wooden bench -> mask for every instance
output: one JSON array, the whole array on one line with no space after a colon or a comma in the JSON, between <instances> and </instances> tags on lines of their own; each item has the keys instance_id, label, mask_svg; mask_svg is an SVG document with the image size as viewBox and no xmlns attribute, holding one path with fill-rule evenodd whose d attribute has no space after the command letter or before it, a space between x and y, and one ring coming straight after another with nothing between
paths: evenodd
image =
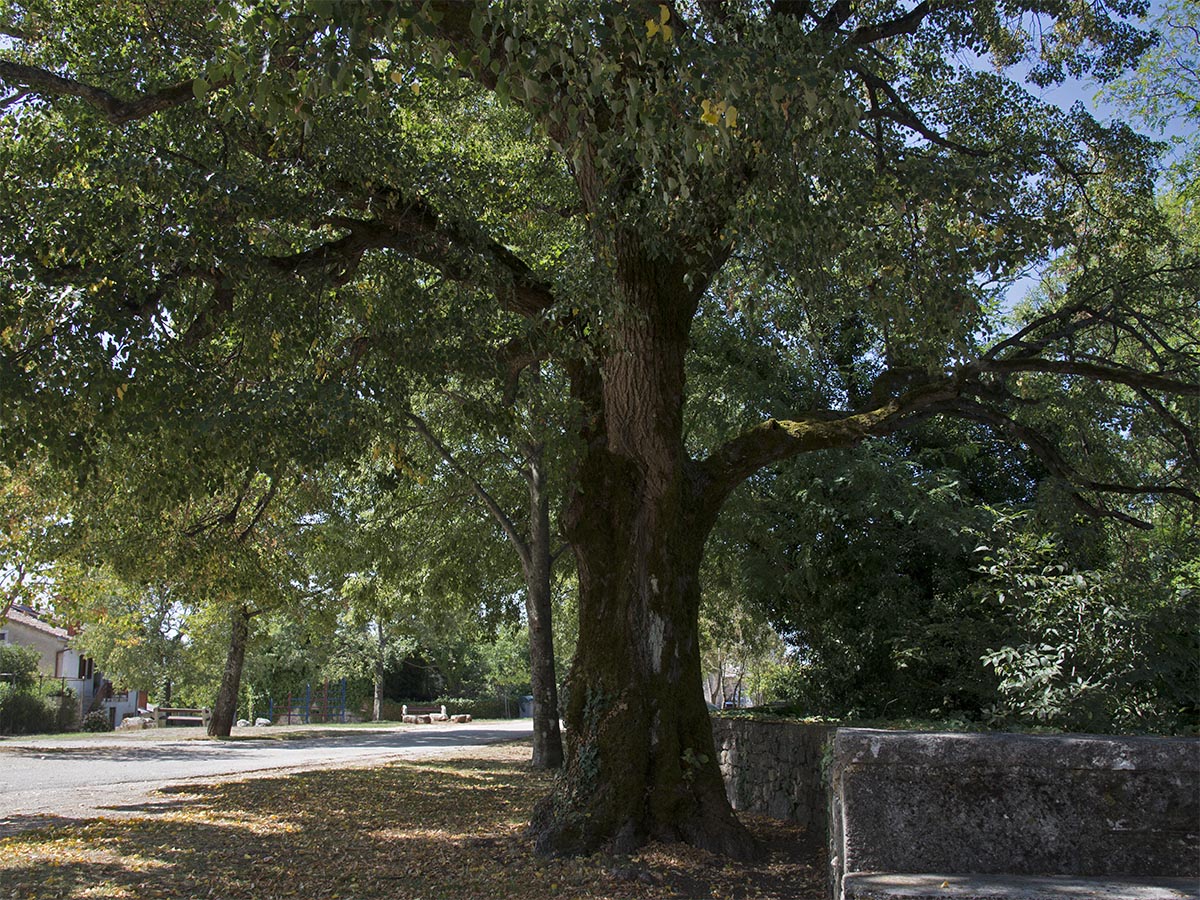
<instances>
[{"instance_id":1,"label":"wooden bench","mask_svg":"<svg viewBox=\"0 0 1200 900\"><path fill-rule=\"evenodd\" d=\"M191 708L159 707L154 710L155 721L156 727L187 726L201 726L207 728L211 717L211 712L209 708Z\"/></svg>"},{"instance_id":2,"label":"wooden bench","mask_svg":"<svg viewBox=\"0 0 1200 900\"><path fill-rule=\"evenodd\" d=\"M842 728L834 736L831 770L830 854L835 900L888 900L892 898L970 898L974 900L1058 900L1083 897L1110 900L1189 900L1200 897L1200 741L1193 739L894 732Z\"/></svg>"}]
</instances>

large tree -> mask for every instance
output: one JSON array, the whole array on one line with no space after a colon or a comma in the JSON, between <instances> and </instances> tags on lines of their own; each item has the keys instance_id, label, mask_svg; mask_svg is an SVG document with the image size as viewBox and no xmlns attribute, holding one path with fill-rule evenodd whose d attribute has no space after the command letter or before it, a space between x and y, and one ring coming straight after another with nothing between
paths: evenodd
<instances>
[{"instance_id":1,"label":"large tree","mask_svg":"<svg viewBox=\"0 0 1200 900\"><path fill-rule=\"evenodd\" d=\"M1022 63L1038 85L1087 72L1109 78L1148 41L1120 17L1143 10L1140 1L1074 2L621 2L231 3L147 2L140 8L26 0L2 8L3 156L3 359L6 450L19 447L36 412L70 436L69 412L131 381L142 392L184 365L195 345L233 346L239 354L308 359L324 400L369 389L371 368L421 363L494 379L499 402L545 365L569 379L583 443L563 521L579 570L579 640L564 701L569 744L563 779L535 817L540 848L567 852L665 837L744 857L755 849L726 802L699 680L699 574L706 538L731 491L764 467L804 453L843 449L942 414L987 425L1037 455L1088 512L1135 516L1100 498L1105 489L1195 498L1195 262L1168 249L1114 275L1090 263L1127 228L1155 228L1142 146L1130 132L1048 107L986 64ZM1040 426L1065 383L1092 382L1097 406L1144 404L1161 412L1159 470L1126 480L1090 467L1086 449ZM685 430L688 360L697 321L721 322L728 363L763 366L761 390L710 440ZM1088 245L1065 290L1014 334L985 342L987 289L1077 236ZM1130 281L1159 292L1152 308L1125 303ZM1088 191L1097 178L1119 186L1098 206Z\"/></svg>"}]
</instances>

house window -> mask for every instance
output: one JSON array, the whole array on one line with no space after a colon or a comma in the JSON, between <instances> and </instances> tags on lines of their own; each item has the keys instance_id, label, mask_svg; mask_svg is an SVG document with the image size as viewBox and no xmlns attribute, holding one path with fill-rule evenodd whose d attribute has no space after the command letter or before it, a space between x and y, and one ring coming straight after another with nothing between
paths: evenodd
<instances>
[{"instance_id":1,"label":"house window","mask_svg":"<svg viewBox=\"0 0 1200 900\"><path fill-rule=\"evenodd\" d=\"M93 673L93 660L85 657L80 657L79 661L78 678L83 679L88 679L92 677Z\"/></svg>"},{"instance_id":2,"label":"house window","mask_svg":"<svg viewBox=\"0 0 1200 900\"><path fill-rule=\"evenodd\" d=\"M8 632L5 630L0 630L0 643L8 643Z\"/></svg>"}]
</instances>

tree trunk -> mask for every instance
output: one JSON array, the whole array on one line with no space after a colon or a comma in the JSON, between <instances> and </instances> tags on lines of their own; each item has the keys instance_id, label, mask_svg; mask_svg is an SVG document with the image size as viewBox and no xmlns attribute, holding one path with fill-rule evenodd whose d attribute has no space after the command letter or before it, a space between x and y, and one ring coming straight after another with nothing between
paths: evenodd
<instances>
[{"instance_id":1,"label":"tree trunk","mask_svg":"<svg viewBox=\"0 0 1200 900\"><path fill-rule=\"evenodd\" d=\"M522 536L518 527L478 480L465 471L422 419L410 413L410 418L429 443L449 465L469 480L474 492L505 533L519 557L526 586L526 605L530 642L531 684L533 695L533 766L541 768L559 768L563 760L562 740L560 731L552 631L551 572L553 565L548 497L544 465L544 445L533 441L525 448L526 466L524 473L530 489L530 524L528 539ZM541 377L535 364L534 379ZM508 698L504 697L506 716L508 711Z\"/></svg>"},{"instance_id":2,"label":"tree trunk","mask_svg":"<svg viewBox=\"0 0 1200 900\"><path fill-rule=\"evenodd\" d=\"M532 763L535 768L558 769L563 763L563 748L560 728L552 627L551 556L551 535L548 494L546 490L546 477L542 464L542 447L534 447L529 455L528 476L530 491L531 525L529 547L530 562L526 576L527 582L526 605L530 645L531 688L533 699L533 748Z\"/></svg>"},{"instance_id":3,"label":"tree trunk","mask_svg":"<svg viewBox=\"0 0 1200 900\"><path fill-rule=\"evenodd\" d=\"M758 855L753 839L732 813L718 766L702 678L699 645L699 572L704 544L719 509L706 485L702 468L688 459L683 449L682 420L687 332L698 295L685 289L681 274L617 249L618 277L625 294L617 305L613 344L603 364L602 415L592 424L565 523L579 565L579 642L566 689L567 760L555 792L538 806L532 827L540 851L555 853L588 853L606 844L619 853L629 852L648 840L678 840L743 860Z\"/></svg>"},{"instance_id":4,"label":"tree trunk","mask_svg":"<svg viewBox=\"0 0 1200 900\"><path fill-rule=\"evenodd\" d=\"M211 715L207 732L210 737L229 737L236 717L238 697L251 616L250 612L245 605L238 604L231 611L231 630L230 643L221 684Z\"/></svg>"},{"instance_id":5,"label":"tree trunk","mask_svg":"<svg viewBox=\"0 0 1200 900\"><path fill-rule=\"evenodd\" d=\"M384 627L381 621L377 621L377 649L374 667L373 716L373 721L378 722L382 720L384 687L384 681L386 669L386 648Z\"/></svg>"}]
</instances>

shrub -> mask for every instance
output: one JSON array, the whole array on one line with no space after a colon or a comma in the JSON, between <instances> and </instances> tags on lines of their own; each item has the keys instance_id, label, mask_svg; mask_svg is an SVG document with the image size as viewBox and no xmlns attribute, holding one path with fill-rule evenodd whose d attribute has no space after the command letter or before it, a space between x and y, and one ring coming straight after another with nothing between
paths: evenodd
<instances>
[{"instance_id":1,"label":"shrub","mask_svg":"<svg viewBox=\"0 0 1200 900\"><path fill-rule=\"evenodd\" d=\"M82 724L82 730L88 732L106 732L113 731L113 727L110 715L107 710L93 710L84 717Z\"/></svg>"},{"instance_id":2,"label":"shrub","mask_svg":"<svg viewBox=\"0 0 1200 900\"><path fill-rule=\"evenodd\" d=\"M15 735L46 733L62 730L58 708L46 699L33 692L19 689L10 684L0 684L0 733Z\"/></svg>"}]
</instances>

